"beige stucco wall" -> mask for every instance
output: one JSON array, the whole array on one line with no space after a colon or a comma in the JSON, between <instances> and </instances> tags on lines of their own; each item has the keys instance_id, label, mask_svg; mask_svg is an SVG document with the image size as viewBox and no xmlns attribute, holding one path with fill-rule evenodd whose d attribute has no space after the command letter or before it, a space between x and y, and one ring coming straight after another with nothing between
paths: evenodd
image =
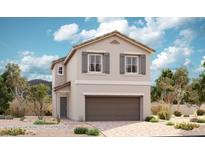
<instances>
[{"instance_id":1,"label":"beige stucco wall","mask_svg":"<svg viewBox=\"0 0 205 154\"><path fill-rule=\"evenodd\" d=\"M63 65L63 62L58 62L60 63L55 64L53 69L52 70L52 83L53 87L59 86L60 85L64 83L65 83L66 79L66 73L67 69L65 68L68 66ZM63 67L63 73L65 74L61 75L58 75L58 67L61 66Z\"/></svg>"},{"instance_id":2,"label":"beige stucco wall","mask_svg":"<svg viewBox=\"0 0 205 154\"><path fill-rule=\"evenodd\" d=\"M98 42L91 45L89 45L80 49L76 53L78 61L77 68L77 80L110 80L129 81L150 81L150 54L146 51L131 44L126 41L125 41L118 37L114 36ZM82 63L81 65L82 59L82 53L83 51L96 52L109 52L110 54L110 74L101 74L95 75L87 73L82 73ZM146 75L128 75L120 74L120 53L139 54L145 54L146 56ZM110 44L111 40L116 40L121 43L119 44Z\"/></svg>"}]
</instances>

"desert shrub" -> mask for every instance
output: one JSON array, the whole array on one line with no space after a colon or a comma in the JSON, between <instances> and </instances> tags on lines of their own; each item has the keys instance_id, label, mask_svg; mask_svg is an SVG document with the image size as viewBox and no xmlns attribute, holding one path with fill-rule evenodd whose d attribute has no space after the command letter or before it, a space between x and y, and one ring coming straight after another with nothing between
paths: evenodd
<instances>
[{"instance_id":1,"label":"desert shrub","mask_svg":"<svg viewBox=\"0 0 205 154\"><path fill-rule=\"evenodd\" d=\"M24 117L19 117L21 118L18 120L23 121L27 118Z\"/></svg>"},{"instance_id":2,"label":"desert shrub","mask_svg":"<svg viewBox=\"0 0 205 154\"><path fill-rule=\"evenodd\" d=\"M205 119L199 119L198 118L197 123L205 123Z\"/></svg>"},{"instance_id":3,"label":"desert shrub","mask_svg":"<svg viewBox=\"0 0 205 154\"><path fill-rule=\"evenodd\" d=\"M151 107L151 111L153 115L157 115L157 114L161 109L161 105L154 105Z\"/></svg>"},{"instance_id":4,"label":"desert shrub","mask_svg":"<svg viewBox=\"0 0 205 154\"><path fill-rule=\"evenodd\" d=\"M189 115L184 115L184 117L189 117Z\"/></svg>"},{"instance_id":5,"label":"desert shrub","mask_svg":"<svg viewBox=\"0 0 205 154\"><path fill-rule=\"evenodd\" d=\"M182 113L179 111L174 111L174 115L177 117L181 117Z\"/></svg>"},{"instance_id":6,"label":"desert shrub","mask_svg":"<svg viewBox=\"0 0 205 154\"><path fill-rule=\"evenodd\" d=\"M168 126L173 126L174 124L174 123L170 121L165 124Z\"/></svg>"},{"instance_id":7,"label":"desert shrub","mask_svg":"<svg viewBox=\"0 0 205 154\"><path fill-rule=\"evenodd\" d=\"M59 114L56 118L58 124L59 123L60 123L61 120Z\"/></svg>"},{"instance_id":8,"label":"desert shrub","mask_svg":"<svg viewBox=\"0 0 205 154\"><path fill-rule=\"evenodd\" d=\"M192 118L191 117L190 122L197 122L198 120L198 118Z\"/></svg>"},{"instance_id":9,"label":"desert shrub","mask_svg":"<svg viewBox=\"0 0 205 154\"><path fill-rule=\"evenodd\" d=\"M145 121L149 122L154 116L147 116L145 119Z\"/></svg>"},{"instance_id":10,"label":"desert shrub","mask_svg":"<svg viewBox=\"0 0 205 154\"><path fill-rule=\"evenodd\" d=\"M197 128L200 126L197 124L189 123L181 122L183 123L179 123L175 125L176 130L177 129L188 130L194 130L192 129Z\"/></svg>"},{"instance_id":11,"label":"desert shrub","mask_svg":"<svg viewBox=\"0 0 205 154\"><path fill-rule=\"evenodd\" d=\"M100 133L100 131L96 128L92 128L88 129L89 130L85 133L88 135L94 136L98 136Z\"/></svg>"},{"instance_id":12,"label":"desert shrub","mask_svg":"<svg viewBox=\"0 0 205 154\"><path fill-rule=\"evenodd\" d=\"M198 116L201 116L205 114L205 110L199 109L198 109L196 113L197 113Z\"/></svg>"},{"instance_id":13,"label":"desert shrub","mask_svg":"<svg viewBox=\"0 0 205 154\"><path fill-rule=\"evenodd\" d=\"M167 107L162 107L160 111L159 111L157 115L158 115L159 119L165 120L169 120L171 117L171 112L169 108Z\"/></svg>"},{"instance_id":14,"label":"desert shrub","mask_svg":"<svg viewBox=\"0 0 205 154\"><path fill-rule=\"evenodd\" d=\"M10 120L14 119L13 118L13 116L9 115L5 116L5 119Z\"/></svg>"},{"instance_id":15,"label":"desert shrub","mask_svg":"<svg viewBox=\"0 0 205 154\"><path fill-rule=\"evenodd\" d=\"M9 114L16 117L21 117L25 116L26 108L26 104L16 99L14 100L12 100L14 101L10 103L9 110Z\"/></svg>"},{"instance_id":16,"label":"desert shrub","mask_svg":"<svg viewBox=\"0 0 205 154\"><path fill-rule=\"evenodd\" d=\"M37 120L32 124L37 125L48 125L57 124L57 123L53 121L50 121L40 120L39 119Z\"/></svg>"},{"instance_id":17,"label":"desert shrub","mask_svg":"<svg viewBox=\"0 0 205 154\"><path fill-rule=\"evenodd\" d=\"M24 135L26 132L26 130L21 128L10 128L8 129L4 129L0 131L0 135L2 136L7 135L15 136L20 135Z\"/></svg>"},{"instance_id":18,"label":"desert shrub","mask_svg":"<svg viewBox=\"0 0 205 154\"><path fill-rule=\"evenodd\" d=\"M74 129L74 133L77 134L86 134L88 130L88 128L84 127L78 127Z\"/></svg>"},{"instance_id":19,"label":"desert shrub","mask_svg":"<svg viewBox=\"0 0 205 154\"><path fill-rule=\"evenodd\" d=\"M169 120L171 118L171 114L170 111L166 110L168 111L164 110L160 110L162 111L159 111L157 115L158 115L159 119L165 120Z\"/></svg>"},{"instance_id":20,"label":"desert shrub","mask_svg":"<svg viewBox=\"0 0 205 154\"><path fill-rule=\"evenodd\" d=\"M0 119L5 119L5 115L0 115Z\"/></svg>"},{"instance_id":21,"label":"desert shrub","mask_svg":"<svg viewBox=\"0 0 205 154\"><path fill-rule=\"evenodd\" d=\"M52 116L52 112L49 110L45 110L47 111L44 111L45 116Z\"/></svg>"},{"instance_id":22,"label":"desert shrub","mask_svg":"<svg viewBox=\"0 0 205 154\"><path fill-rule=\"evenodd\" d=\"M152 120L151 118L149 122L156 123L160 121L155 117L152 118Z\"/></svg>"},{"instance_id":23,"label":"desert shrub","mask_svg":"<svg viewBox=\"0 0 205 154\"><path fill-rule=\"evenodd\" d=\"M43 120L43 116L38 116L38 120Z\"/></svg>"}]
</instances>

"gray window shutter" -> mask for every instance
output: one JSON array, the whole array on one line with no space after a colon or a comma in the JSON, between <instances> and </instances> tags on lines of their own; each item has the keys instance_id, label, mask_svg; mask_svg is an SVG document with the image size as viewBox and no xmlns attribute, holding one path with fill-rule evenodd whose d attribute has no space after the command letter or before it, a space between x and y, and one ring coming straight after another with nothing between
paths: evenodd
<instances>
[{"instance_id":1,"label":"gray window shutter","mask_svg":"<svg viewBox=\"0 0 205 154\"><path fill-rule=\"evenodd\" d=\"M141 74L145 75L146 73L146 55L140 55L139 58L139 74Z\"/></svg>"},{"instance_id":2,"label":"gray window shutter","mask_svg":"<svg viewBox=\"0 0 205 154\"><path fill-rule=\"evenodd\" d=\"M120 54L120 74L124 74L125 72L125 55L124 54Z\"/></svg>"},{"instance_id":3,"label":"gray window shutter","mask_svg":"<svg viewBox=\"0 0 205 154\"><path fill-rule=\"evenodd\" d=\"M103 56L103 73L109 74L110 72L110 57L109 53L104 53Z\"/></svg>"},{"instance_id":4,"label":"gray window shutter","mask_svg":"<svg viewBox=\"0 0 205 154\"><path fill-rule=\"evenodd\" d=\"M88 56L87 58L88 54L87 52L82 52L82 73L87 73L88 67L87 69L88 65Z\"/></svg>"}]
</instances>

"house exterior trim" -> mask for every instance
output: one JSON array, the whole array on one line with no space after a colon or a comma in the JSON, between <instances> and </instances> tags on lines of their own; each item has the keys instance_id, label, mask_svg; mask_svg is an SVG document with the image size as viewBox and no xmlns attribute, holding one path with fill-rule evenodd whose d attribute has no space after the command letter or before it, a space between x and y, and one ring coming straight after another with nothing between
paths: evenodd
<instances>
[{"instance_id":1,"label":"house exterior trim","mask_svg":"<svg viewBox=\"0 0 205 154\"><path fill-rule=\"evenodd\" d=\"M77 80L76 79L75 84L84 85L132 85L137 86L135 85L144 86L151 86L151 82L145 81L114 81L98 80Z\"/></svg>"},{"instance_id":2,"label":"house exterior trim","mask_svg":"<svg viewBox=\"0 0 205 154\"><path fill-rule=\"evenodd\" d=\"M83 95L88 96L144 96L144 94L142 93L83 93Z\"/></svg>"}]
</instances>

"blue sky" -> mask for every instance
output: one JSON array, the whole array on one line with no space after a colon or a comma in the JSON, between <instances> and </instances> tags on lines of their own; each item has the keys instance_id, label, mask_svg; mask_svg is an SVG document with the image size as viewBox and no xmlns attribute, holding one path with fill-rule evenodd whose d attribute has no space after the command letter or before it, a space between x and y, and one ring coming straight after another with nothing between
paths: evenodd
<instances>
[{"instance_id":1,"label":"blue sky","mask_svg":"<svg viewBox=\"0 0 205 154\"><path fill-rule=\"evenodd\" d=\"M106 33L115 30L119 31L155 49L156 51L151 57L151 61L152 83L159 75L161 70L165 68L170 68L174 70L179 67L186 66L189 70L191 79L195 77L202 71L200 65L205 59L205 18L126 18L122 18L116 17L118 18L0 18L0 72L2 72L6 63L11 62L18 63L22 70L24 76L29 79L34 79L38 78L51 80L50 64L52 60L67 55L72 46L80 42Z\"/></svg>"}]
</instances>

